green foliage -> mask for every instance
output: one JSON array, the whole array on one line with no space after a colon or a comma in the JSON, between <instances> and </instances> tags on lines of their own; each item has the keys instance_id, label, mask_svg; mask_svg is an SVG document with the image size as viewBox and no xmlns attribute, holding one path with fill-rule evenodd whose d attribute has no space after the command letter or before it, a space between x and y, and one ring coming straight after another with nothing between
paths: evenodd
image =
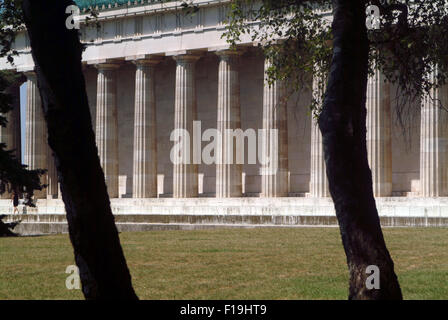
<instances>
[{"instance_id":1,"label":"green foliage","mask_svg":"<svg viewBox=\"0 0 448 320\"><path fill-rule=\"evenodd\" d=\"M6 127L7 123L7 119L3 115L12 110L12 106L13 100L11 95L5 92L6 90L14 80L14 76L12 72L0 72L0 126L2 127Z\"/></svg>"},{"instance_id":2,"label":"green foliage","mask_svg":"<svg viewBox=\"0 0 448 320\"><path fill-rule=\"evenodd\" d=\"M396 85L398 94L396 102L399 116L408 113L410 108L415 108L415 101L426 95L431 95L433 90L445 84L448 66L448 4L446 0L425 1L421 0L374 0L365 2L366 7L371 4L380 7L380 30L368 30L370 45L370 73L373 73L373 66L377 66L390 82ZM270 81L287 78L296 91L310 86L310 73L320 79L318 87L322 87L329 71L332 51L331 44L332 37L330 20L331 0L235 0L230 4L229 26L225 36L230 44L235 45L245 36L250 36L252 40L258 42L273 63L268 73ZM312 109L319 109L318 101L323 97L313 100Z\"/></svg>"},{"instance_id":3,"label":"green foliage","mask_svg":"<svg viewBox=\"0 0 448 320\"><path fill-rule=\"evenodd\" d=\"M448 62L448 2L444 0L435 0L429 1L416 0L412 1L372 1L380 8L381 26L379 30L369 30L369 36L371 51L371 65L376 64L389 81L397 85L397 112L400 119L407 114L412 112L413 103L426 95L434 100L433 91L447 83ZM447 107L446 102L440 101L443 108Z\"/></svg>"},{"instance_id":4,"label":"green foliage","mask_svg":"<svg viewBox=\"0 0 448 320\"><path fill-rule=\"evenodd\" d=\"M229 43L234 46L245 37L257 43L271 63L267 73L269 82L288 79L291 90L299 92L303 89L312 90L312 74L317 80L315 87L311 108L318 113L324 90L317 90L324 87L331 60L332 51L331 45L331 25L327 15L330 8L330 1L302 1L282 0L278 1L268 0L261 1L249 0L239 0L231 2L227 32L224 35Z\"/></svg>"},{"instance_id":5,"label":"green foliage","mask_svg":"<svg viewBox=\"0 0 448 320\"><path fill-rule=\"evenodd\" d=\"M17 51L13 50L13 45L16 32L23 29L22 20L21 0L0 0L0 57L7 57L8 61L12 63L13 61L13 55L17 55Z\"/></svg>"},{"instance_id":6,"label":"green foliage","mask_svg":"<svg viewBox=\"0 0 448 320\"><path fill-rule=\"evenodd\" d=\"M16 193L23 196L25 200L24 204L33 206L32 197L35 190L42 190L43 186L40 182L40 177L46 170L28 170L26 166L22 165L20 159L16 158L14 150L9 150L5 143L0 143L0 194L7 192L12 193ZM21 0L0 0L0 58L6 57L12 65L14 62L14 56L18 54L13 47L16 32L23 30L21 4ZM7 90L18 82L21 75L15 73L10 71L0 71L0 126L5 128L8 124L6 118L6 114L12 110L12 106L13 98ZM0 227L4 227L4 224L0 222Z\"/></svg>"},{"instance_id":7,"label":"green foliage","mask_svg":"<svg viewBox=\"0 0 448 320\"><path fill-rule=\"evenodd\" d=\"M26 166L22 165L20 159L16 158L14 150L9 150L5 143L0 143L0 195L5 192L23 194L26 205L34 206L32 202L32 197L35 190L42 190L43 186L40 182L40 176L45 173L45 170L27 170ZM4 113L11 111L12 96L5 91L18 80L19 75L9 71L0 71L0 124L3 128L7 126L7 122Z\"/></svg>"}]
</instances>

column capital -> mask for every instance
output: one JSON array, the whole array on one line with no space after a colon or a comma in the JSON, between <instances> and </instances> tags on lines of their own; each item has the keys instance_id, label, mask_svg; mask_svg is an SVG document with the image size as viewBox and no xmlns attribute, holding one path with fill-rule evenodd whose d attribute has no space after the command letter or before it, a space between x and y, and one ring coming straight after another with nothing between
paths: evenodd
<instances>
[{"instance_id":1,"label":"column capital","mask_svg":"<svg viewBox=\"0 0 448 320\"><path fill-rule=\"evenodd\" d=\"M212 51L213 52L221 58L232 57L237 57L241 56L244 52L243 50L239 49L218 49L220 50Z\"/></svg>"},{"instance_id":2,"label":"column capital","mask_svg":"<svg viewBox=\"0 0 448 320\"><path fill-rule=\"evenodd\" d=\"M202 57L200 55L192 54L180 54L178 55L174 55L172 56L175 61L179 63L194 63Z\"/></svg>"},{"instance_id":3,"label":"column capital","mask_svg":"<svg viewBox=\"0 0 448 320\"><path fill-rule=\"evenodd\" d=\"M90 70L89 69L91 65L90 65L85 62L84 62L81 64L82 72L88 71L86 70Z\"/></svg>"},{"instance_id":4,"label":"column capital","mask_svg":"<svg viewBox=\"0 0 448 320\"><path fill-rule=\"evenodd\" d=\"M119 68L120 68L121 65L120 64L112 63L101 63L99 64L95 64L94 66L100 71L104 71L115 70Z\"/></svg>"},{"instance_id":5,"label":"column capital","mask_svg":"<svg viewBox=\"0 0 448 320\"><path fill-rule=\"evenodd\" d=\"M38 76L37 75L35 70L28 70L30 71L23 72L23 73L27 79L31 79L30 78L34 79Z\"/></svg>"},{"instance_id":6,"label":"column capital","mask_svg":"<svg viewBox=\"0 0 448 320\"><path fill-rule=\"evenodd\" d=\"M132 61L133 64L137 66L154 66L161 62L163 59L160 57L149 57L151 58L140 59L136 59Z\"/></svg>"},{"instance_id":7,"label":"column capital","mask_svg":"<svg viewBox=\"0 0 448 320\"><path fill-rule=\"evenodd\" d=\"M268 42L264 41L255 41L252 43L253 47L269 48L270 47L278 47L282 45L282 44L286 42L286 39L273 39L273 40Z\"/></svg>"}]
</instances>

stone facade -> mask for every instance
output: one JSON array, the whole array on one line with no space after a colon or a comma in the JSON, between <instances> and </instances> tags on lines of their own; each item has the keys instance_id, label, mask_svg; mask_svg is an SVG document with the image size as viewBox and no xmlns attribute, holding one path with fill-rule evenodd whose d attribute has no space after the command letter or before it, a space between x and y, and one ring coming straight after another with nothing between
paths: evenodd
<instances>
[{"instance_id":1,"label":"stone facade","mask_svg":"<svg viewBox=\"0 0 448 320\"><path fill-rule=\"evenodd\" d=\"M83 55L86 85L99 154L115 213L126 213L124 207L128 206L129 213L147 213L149 206L158 207L160 213L182 212L178 208L195 208L202 213L209 214L255 212L259 214L308 214L312 204L323 213L334 214L330 202L320 133L309 110L313 92L304 91L285 98L286 82L267 83L265 73L270 64L248 38L243 38L237 51L231 51L221 36L224 31L225 5L228 1L198 0L199 12L195 17L182 16L173 3L148 3L106 8L99 13L100 29L82 26L81 34L88 47ZM379 198L397 196L379 206L381 215L387 215L394 203L402 204L404 197L444 197L448 191L447 182L445 116L432 101L423 101L422 111L412 116L407 124L409 134L404 134L396 119L393 100L394 86L384 83L382 74L376 73L369 81L367 96L367 139L369 162L372 167L374 194ZM48 168L49 172L42 182L50 184L48 190L35 195L39 199L59 198L53 160L48 148L33 63L26 34L19 33L15 44L20 54L14 68L27 76L26 141L24 162L32 168ZM244 151L244 164L196 163L193 158L194 148L204 149L209 142L192 143L194 121L200 121L200 138L206 129L264 130L268 139L261 144L261 158L274 155L279 160L276 174L264 174L270 170L259 162L249 164L247 159L252 155L246 143L242 150L232 147L225 136L216 143L216 159L226 159L231 150L234 158L237 151ZM190 163L173 164L171 157L173 147L172 134L174 129L186 129L191 135L190 143L182 142L190 152ZM40 213L61 213L61 200L40 200ZM247 197L268 198L260 202L272 209L264 212L256 202L243 199ZM1 141L13 141L12 134L19 130L1 130ZM434 216L448 215L448 209L431 209ZM436 91L441 98L446 96L446 87ZM0 69L13 67L0 59ZM275 130L275 147L269 142ZM213 206L224 206L219 211ZM431 208L440 208L432 202Z\"/></svg>"}]
</instances>

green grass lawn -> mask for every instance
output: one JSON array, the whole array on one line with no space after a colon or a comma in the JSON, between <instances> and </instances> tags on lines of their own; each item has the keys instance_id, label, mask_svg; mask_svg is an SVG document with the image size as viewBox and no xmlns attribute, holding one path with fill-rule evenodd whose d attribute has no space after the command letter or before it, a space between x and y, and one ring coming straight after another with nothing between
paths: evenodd
<instances>
[{"instance_id":1,"label":"green grass lawn","mask_svg":"<svg viewBox=\"0 0 448 320\"><path fill-rule=\"evenodd\" d=\"M228 229L193 231L159 231L140 233L124 233L120 235L137 294L143 299L346 299L348 274L338 228L273 228L269 229ZM81 290L67 290L65 286L66 267L74 263L72 249L67 235L14 238L0 238L0 299L83 299ZM387 243L394 261L405 299L448 299L448 229L438 228L394 228L384 230Z\"/></svg>"}]
</instances>

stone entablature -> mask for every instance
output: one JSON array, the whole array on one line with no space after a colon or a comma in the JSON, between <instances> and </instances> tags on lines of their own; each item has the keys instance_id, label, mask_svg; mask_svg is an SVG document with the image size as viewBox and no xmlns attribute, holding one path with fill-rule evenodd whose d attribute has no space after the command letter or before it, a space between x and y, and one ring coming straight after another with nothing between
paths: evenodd
<instances>
[{"instance_id":1,"label":"stone entablature","mask_svg":"<svg viewBox=\"0 0 448 320\"><path fill-rule=\"evenodd\" d=\"M225 28L225 22L228 12L229 0L194 0L200 10L193 15L186 15L182 10L181 1L139 4L132 6L121 6L99 11L97 23L91 21L87 27L84 20L89 14L80 14L81 28L80 32L81 40L88 46L83 53L83 63L92 64L106 60L116 60L123 61L129 57L144 55L163 55L167 53L185 50L201 50L206 51L210 48L228 46L226 40L222 38ZM5 59L0 59L0 69L16 69L20 72L32 70L34 65L31 55L28 36L25 32L20 32L17 36L15 43L15 49L20 55L15 58L14 66L7 63ZM243 37L241 45L251 45L250 37Z\"/></svg>"},{"instance_id":2,"label":"stone entablature","mask_svg":"<svg viewBox=\"0 0 448 320\"><path fill-rule=\"evenodd\" d=\"M147 4L156 3L163 3L171 2L174 0L116 0L75 0L75 2L80 9L84 11L90 8L93 8L97 10L106 10L111 8L115 8L124 6L129 7L147 3Z\"/></svg>"}]
</instances>

